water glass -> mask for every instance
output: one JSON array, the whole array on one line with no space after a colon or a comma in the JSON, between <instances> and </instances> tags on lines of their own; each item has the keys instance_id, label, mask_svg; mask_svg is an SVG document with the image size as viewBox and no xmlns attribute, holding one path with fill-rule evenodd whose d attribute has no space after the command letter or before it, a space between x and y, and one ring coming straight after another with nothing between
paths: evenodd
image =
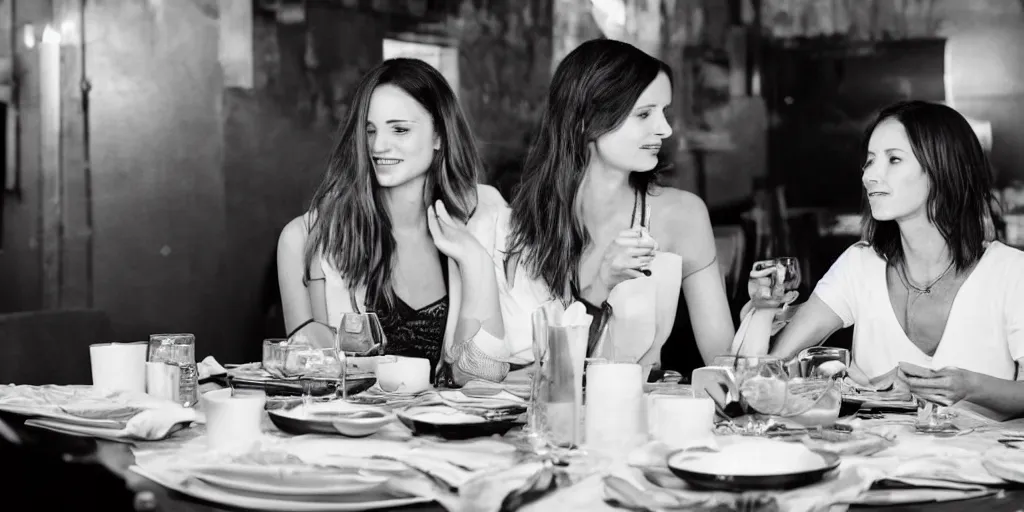
<instances>
[{"instance_id":1,"label":"water glass","mask_svg":"<svg viewBox=\"0 0 1024 512\"><path fill-rule=\"evenodd\" d=\"M323 348L306 345L290 345L284 345L284 363L282 369L283 376L287 378L297 378L302 384L302 396L303 404L308 406L312 401L312 389L317 383L333 384L337 390L340 386L342 398L347 398L345 353L334 348Z\"/></svg>"},{"instance_id":2,"label":"water glass","mask_svg":"<svg viewBox=\"0 0 1024 512\"><path fill-rule=\"evenodd\" d=\"M285 358L285 349L289 343L288 338L271 338L263 340L262 353L262 360L261 362L263 370L276 378L284 378L283 369Z\"/></svg>"},{"instance_id":3,"label":"water glass","mask_svg":"<svg viewBox=\"0 0 1024 512\"><path fill-rule=\"evenodd\" d=\"M337 330L336 349L352 356L365 356L384 355L386 346L386 338L376 313L344 313Z\"/></svg>"},{"instance_id":4,"label":"water glass","mask_svg":"<svg viewBox=\"0 0 1024 512\"><path fill-rule=\"evenodd\" d=\"M186 407L194 406L198 399L198 371L195 358L195 335L186 333L175 334L154 334L150 336L147 367L147 389L149 394L172 400Z\"/></svg>"},{"instance_id":5,"label":"water glass","mask_svg":"<svg viewBox=\"0 0 1024 512\"><path fill-rule=\"evenodd\" d=\"M532 316L534 336L535 369L530 408L530 434L541 445L569 448L579 446L582 440L582 384L583 362L590 325L561 325L563 309L560 302L550 302L536 309Z\"/></svg>"},{"instance_id":6,"label":"water glass","mask_svg":"<svg viewBox=\"0 0 1024 512\"><path fill-rule=\"evenodd\" d=\"M836 347L819 347L806 348L798 354L797 359L799 366L799 374L803 377L814 377L819 376L837 378L844 378L851 363L851 355L848 349Z\"/></svg>"}]
</instances>

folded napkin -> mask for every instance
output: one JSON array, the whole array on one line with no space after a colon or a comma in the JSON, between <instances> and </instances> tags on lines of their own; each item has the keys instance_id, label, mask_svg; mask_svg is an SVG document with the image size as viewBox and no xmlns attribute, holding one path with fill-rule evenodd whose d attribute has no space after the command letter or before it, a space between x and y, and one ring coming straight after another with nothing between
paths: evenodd
<instances>
[{"instance_id":1,"label":"folded napkin","mask_svg":"<svg viewBox=\"0 0 1024 512\"><path fill-rule=\"evenodd\" d=\"M414 499L420 501L437 501L449 510L459 510L459 490L479 475L489 471L512 467L519 457L514 448L504 443L487 439L452 442L441 442L425 439L398 441L367 438L351 439L330 436L308 435L283 437L264 436L259 443L241 451L212 451L207 449L205 439L199 438L163 449L148 447L134 449L136 465L132 470L181 492L220 503L261 509L261 503L234 501L260 498L250 495L241 495L228 489L218 489L215 493L207 486L195 485L195 477L208 468L303 470L315 469L328 473L347 473L355 471L360 474L386 476L389 500ZM368 508L395 508L407 503L400 501L388 501L381 506ZM287 507L278 502L274 509L298 509L298 505ZM337 498L321 497L325 508L329 508L328 500ZM312 496L294 498L308 503Z\"/></svg>"},{"instance_id":2,"label":"folded napkin","mask_svg":"<svg viewBox=\"0 0 1024 512\"><path fill-rule=\"evenodd\" d=\"M1024 450L1017 448L1000 447L991 449L985 453L982 462L983 467L992 475L1007 481L1019 484L1024 484Z\"/></svg>"},{"instance_id":3,"label":"folded napkin","mask_svg":"<svg viewBox=\"0 0 1024 512\"><path fill-rule=\"evenodd\" d=\"M437 392L443 404L459 409L468 409L507 414L521 414L526 412L526 401L504 390L488 390L482 393L464 389L462 390L444 390Z\"/></svg>"},{"instance_id":4,"label":"folded napkin","mask_svg":"<svg viewBox=\"0 0 1024 512\"><path fill-rule=\"evenodd\" d=\"M72 434L120 440L155 440L164 438L172 432L193 422L206 420L202 414L192 408L186 408L169 400L153 397L144 393L106 390L83 385L64 386L48 385L42 386L0 386L0 410L32 417L24 424Z\"/></svg>"},{"instance_id":5,"label":"folded napkin","mask_svg":"<svg viewBox=\"0 0 1024 512\"><path fill-rule=\"evenodd\" d=\"M471 380L462 387L462 391L471 396L475 395L482 396L486 393L490 393L498 391L503 391L516 397L523 400L529 400L531 393L531 385L532 379L531 372L524 371L510 373L504 382L497 383L479 379Z\"/></svg>"}]
</instances>

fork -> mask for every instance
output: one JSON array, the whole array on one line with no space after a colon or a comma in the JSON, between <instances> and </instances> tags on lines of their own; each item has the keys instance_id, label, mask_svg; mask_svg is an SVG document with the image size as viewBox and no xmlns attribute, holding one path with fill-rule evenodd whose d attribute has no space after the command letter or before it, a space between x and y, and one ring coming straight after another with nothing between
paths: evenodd
<instances>
[{"instance_id":1,"label":"fork","mask_svg":"<svg viewBox=\"0 0 1024 512\"><path fill-rule=\"evenodd\" d=\"M778 503L774 497L770 495L751 492L746 492L736 497L734 508L736 512L779 512L779 508Z\"/></svg>"}]
</instances>

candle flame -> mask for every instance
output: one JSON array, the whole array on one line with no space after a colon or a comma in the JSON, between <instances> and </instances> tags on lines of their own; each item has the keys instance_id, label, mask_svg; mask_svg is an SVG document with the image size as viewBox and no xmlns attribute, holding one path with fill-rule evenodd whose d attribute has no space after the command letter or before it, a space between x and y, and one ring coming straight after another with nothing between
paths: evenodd
<instances>
[{"instance_id":1,"label":"candle flame","mask_svg":"<svg viewBox=\"0 0 1024 512\"><path fill-rule=\"evenodd\" d=\"M34 48L36 44L36 36L34 26L31 24L26 24L23 29L23 41L26 47L30 49Z\"/></svg>"},{"instance_id":2,"label":"candle flame","mask_svg":"<svg viewBox=\"0 0 1024 512\"><path fill-rule=\"evenodd\" d=\"M47 24L44 29L42 36L42 43L48 43L59 44L61 41L61 36L60 32L52 27L51 25Z\"/></svg>"}]
</instances>

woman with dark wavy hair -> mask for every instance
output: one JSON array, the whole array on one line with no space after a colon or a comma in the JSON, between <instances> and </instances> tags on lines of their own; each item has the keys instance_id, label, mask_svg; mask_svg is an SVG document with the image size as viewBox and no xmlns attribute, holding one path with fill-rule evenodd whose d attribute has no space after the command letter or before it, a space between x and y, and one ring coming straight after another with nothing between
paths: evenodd
<instances>
[{"instance_id":1,"label":"woman with dark wavy hair","mask_svg":"<svg viewBox=\"0 0 1024 512\"><path fill-rule=\"evenodd\" d=\"M539 132L528 153L521 184L512 202L505 282L498 281L515 300L503 301L503 308L517 308L522 316L544 300L582 301L594 317L589 355L638 362L648 370L660 364L660 352L674 324L680 291L684 294L701 358L706 361L727 350L734 332L707 210L701 199L688 192L658 186L657 177L663 166L659 157L663 140L673 134L665 113L672 99L671 71L666 64L627 43L611 40L591 40L580 45L559 64L552 81ZM595 332L603 314L608 318L609 334L603 347ZM508 330L524 328L517 323L505 322Z\"/></svg>"},{"instance_id":2,"label":"woman with dark wavy hair","mask_svg":"<svg viewBox=\"0 0 1024 512\"><path fill-rule=\"evenodd\" d=\"M508 356L492 257L496 218L507 205L495 189L476 183L481 163L470 129L447 82L434 68L417 59L388 59L363 76L324 177L306 214L291 221L282 232L278 248L279 282L289 338L298 334L322 346L332 346L342 313L377 311L387 338L387 353L428 358L435 374L459 385L474 377L502 380L509 366L499 360ZM453 371L442 376L440 370L449 366Z\"/></svg>"},{"instance_id":3,"label":"woman with dark wavy hair","mask_svg":"<svg viewBox=\"0 0 1024 512\"><path fill-rule=\"evenodd\" d=\"M946 405L961 402L992 418L1024 414L1024 383L1016 382L1024 355L1024 253L992 239L993 181L987 158L969 123L951 107L912 100L883 109L866 131L862 183L866 197L863 241L853 245L840 256L779 335L772 353L790 358L804 348L817 344L842 327L854 326L852 375L864 384L904 383L915 395ZM761 277L752 273L751 296L769 292Z\"/></svg>"}]
</instances>

